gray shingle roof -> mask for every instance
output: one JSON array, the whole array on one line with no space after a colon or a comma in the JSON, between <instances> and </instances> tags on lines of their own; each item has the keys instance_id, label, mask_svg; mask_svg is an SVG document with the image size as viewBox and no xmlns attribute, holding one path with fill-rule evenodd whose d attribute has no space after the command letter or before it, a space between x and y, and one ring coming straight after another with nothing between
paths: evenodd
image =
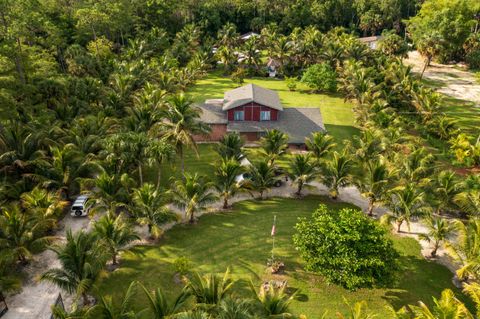
<instances>
[{"instance_id":1,"label":"gray shingle roof","mask_svg":"<svg viewBox=\"0 0 480 319\"><path fill-rule=\"evenodd\" d=\"M272 90L266 89L253 84L247 84L247 85L228 91L224 93L224 100L223 109L224 111L249 103L253 102L276 109L282 111L283 107L281 103L277 92Z\"/></svg>"},{"instance_id":2,"label":"gray shingle roof","mask_svg":"<svg viewBox=\"0 0 480 319\"><path fill-rule=\"evenodd\" d=\"M261 132L272 129L277 129L289 135L289 143L296 144L304 143L305 137L311 136L311 133L318 131L325 131L322 116L319 108L287 108L281 112L280 111L278 121L243 121L229 122L227 125L227 131L248 132Z\"/></svg>"},{"instance_id":3,"label":"gray shingle roof","mask_svg":"<svg viewBox=\"0 0 480 319\"><path fill-rule=\"evenodd\" d=\"M197 106L202 110L200 117L201 121L207 124L228 124L227 115L222 109L222 101L218 102L212 101L206 101L206 103Z\"/></svg>"}]
</instances>

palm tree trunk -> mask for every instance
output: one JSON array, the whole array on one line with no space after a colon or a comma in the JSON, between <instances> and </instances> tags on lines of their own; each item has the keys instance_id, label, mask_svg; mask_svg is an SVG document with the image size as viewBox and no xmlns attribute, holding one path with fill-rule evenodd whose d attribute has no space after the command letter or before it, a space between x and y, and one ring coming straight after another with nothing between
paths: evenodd
<instances>
[{"instance_id":1,"label":"palm tree trunk","mask_svg":"<svg viewBox=\"0 0 480 319\"><path fill-rule=\"evenodd\" d=\"M192 224L195 222L194 215L194 213L193 210L190 214L189 223Z\"/></svg>"},{"instance_id":2,"label":"palm tree trunk","mask_svg":"<svg viewBox=\"0 0 480 319\"><path fill-rule=\"evenodd\" d=\"M224 195L223 208L223 209L227 209L228 207L228 195Z\"/></svg>"},{"instance_id":3,"label":"palm tree trunk","mask_svg":"<svg viewBox=\"0 0 480 319\"><path fill-rule=\"evenodd\" d=\"M299 182L298 185L296 194L297 196L301 196L301 192L303 187L303 183L301 182Z\"/></svg>"},{"instance_id":4,"label":"palm tree trunk","mask_svg":"<svg viewBox=\"0 0 480 319\"><path fill-rule=\"evenodd\" d=\"M373 212L375 200L374 198L370 198L369 200L368 211L368 216L373 216Z\"/></svg>"},{"instance_id":5,"label":"palm tree trunk","mask_svg":"<svg viewBox=\"0 0 480 319\"><path fill-rule=\"evenodd\" d=\"M142 166L139 162L138 169L139 175L140 185L140 186L143 185L143 175Z\"/></svg>"},{"instance_id":6,"label":"palm tree trunk","mask_svg":"<svg viewBox=\"0 0 480 319\"><path fill-rule=\"evenodd\" d=\"M161 179L162 172L161 171L161 164L159 164L158 168L157 177L157 181L156 190L158 191L160 187Z\"/></svg>"},{"instance_id":7,"label":"palm tree trunk","mask_svg":"<svg viewBox=\"0 0 480 319\"><path fill-rule=\"evenodd\" d=\"M437 241L435 241L434 247L431 253L431 257L436 257L439 246L439 242Z\"/></svg>"},{"instance_id":8,"label":"palm tree trunk","mask_svg":"<svg viewBox=\"0 0 480 319\"><path fill-rule=\"evenodd\" d=\"M425 71L428 65L429 66L431 62L431 57L427 57L425 61L425 63L420 76L420 79L422 79Z\"/></svg>"},{"instance_id":9,"label":"palm tree trunk","mask_svg":"<svg viewBox=\"0 0 480 319\"><path fill-rule=\"evenodd\" d=\"M404 221L397 221L397 233L400 233L401 231L401 226L403 222Z\"/></svg>"}]
</instances>

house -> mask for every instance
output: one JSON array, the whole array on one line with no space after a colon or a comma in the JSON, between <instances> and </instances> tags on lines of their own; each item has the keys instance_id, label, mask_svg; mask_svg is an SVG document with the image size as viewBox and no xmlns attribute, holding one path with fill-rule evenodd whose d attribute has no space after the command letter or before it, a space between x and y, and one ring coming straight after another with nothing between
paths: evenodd
<instances>
[{"instance_id":1,"label":"house","mask_svg":"<svg viewBox=\"0 0 480 319\"><path fill-rule=\"evenodd\" d=\"M326 131L319 108L284 108L276 91L263 88L254 84L247 85L225 92L223 99L206 100L200 107L202 111L201 120L212 128L209 136L197 136L196 141L219 141L227 132L238 132L248 142L255 142L268 130L277 129L289 135L289 144L293 145L302 146L306 137L317 131Z\"/></svg>"},{"instance_id":2,"label":"house","mask_svg":"<svg viewBox=\"0 0 480 319\"><path fill-rule=\"evenodd\" d=\"M240 39L243 41L245 41L253 37L256 37L261 36L257 33L255 32L247 32L247 33L240 35Z\"/></svg>"},{"instance_id":3,"label":"house","mask_svg":"<svg viewBox=\"0 0 480 319\"><path fill-rule=\"evenodd\" d=\"M377 49L378 41L382 39L384 37L382 36L372 36L368 37L363 37L359 38L359 41L366 44L369 48L374 50Z\"/></svg>"}]
</instances>

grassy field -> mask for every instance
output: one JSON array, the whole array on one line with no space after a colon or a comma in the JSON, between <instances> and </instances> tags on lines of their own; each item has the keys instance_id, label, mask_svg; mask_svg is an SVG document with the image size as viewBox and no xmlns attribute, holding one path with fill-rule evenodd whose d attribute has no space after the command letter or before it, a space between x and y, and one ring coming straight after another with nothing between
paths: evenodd
<instances>
[{"instance_id":1,"label":"grassy field","mask_svg":"<svg viewBox=\"0 0 480 319\"><path fill-rule=\"evenodd\" d=\"M263 201L246 201L235 204L231 212L203 215L195 225L178 225L165 233L159 245L136 247L123 255L120 268L104 277L97 285L96 294L119 296L128 286L131 281L138 280L150 288L163 287L170 297L180 291L182 285L175 283L173 262L177 257L186 256L192 261L192 270L204 273L222 273L230 266L234 278L241 279L237 288L244 292L246 281L251 279L257 284L262 280L272 279L272 275L267 274L265 263L271 252L271 241L270 232L273 216L277 215L276 255L286 263L286 273L275 278L279 280L287 280L291 291L299 290L296 300L292 304L292 309L295 314L308 314L310 318L318 318L328 309L329 318L333 318L336 311L345 312L344 297L350 303L362 300L366 300L371 308L379 313L379 318L387 318L385 306L389 304L397 308L408 303L416 303L419 299L431 304L431 296L438 296L444 288L451 288L463 298L451 283L452 274L443 266L426 260L420 255L420 245L413 239L393 236L395 246L401 255L401 269L398 274L397 283L391 287L372 289L362 289L351 292L335 285L328 285L321 276L305 272L302 266L302 262L292 244L293 227L299 217L309 216L321 202L333 209L352 206L344 203L334 202L325 197L311 196L301 200L275 198ZM135 297L138 305L143 307L145 303L144 297L140 294Z\"/></svg>"},{"instance_id":2,"label":"grassy field","mask_svg":"<svg viewBox=\"0 0 480 319\"><path fill-rule=\"evenodd\" d=\"M344 139L351 139L352 135L357 134L358 130L354 124L354 115L352 109L353 105L349 102L344 101L343 97L339 95L316 94L310 93L308 88L300 83L297 91L293 92L289 91L286 84L283 80L267 78L254 78L252 79L246 79L244 83L253 83L257 85L277 91L284 106L287 107L319 107L321 111L325 126L329 133L332 135L340 142ZM197 103L203 103L206 99L219 98L223 98L223 93L228 90L235 88L237 85L232 82L230 78L221 76L219 73L211 73L206 78L199 81L188 92Z\"/></svg>"}]
</instances>

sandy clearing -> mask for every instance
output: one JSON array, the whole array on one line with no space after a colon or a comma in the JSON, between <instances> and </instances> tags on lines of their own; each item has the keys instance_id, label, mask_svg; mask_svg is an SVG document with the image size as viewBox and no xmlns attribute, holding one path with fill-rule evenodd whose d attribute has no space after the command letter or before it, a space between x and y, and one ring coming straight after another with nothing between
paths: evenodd
<instances>
[{"instance_id":1,"label":"sandy clearing","mask_svg":"<svg viewBox=\"0 0 480 319\"><path fill-rule=\"evenodd\" d=\"M477 81L473 73L459 69L453 65L445 65L432 62L430 66L425 70L424 77L438 83L441 87L437 89L437 91L461 100L474 102L477 107L480 107L480 85ZM424 58L416 51L410 51L407 58L403 61L408 65L411 65L415 73L420 73L424 65Z\"/></svg>"},{"instance_id":2,"label":"sandy clearing","mask_svg":"<svg viewBox=\"0 0 480 319\"><path fill-rule=\"evenodd\" d=\"M61 290L50 284L38 281L38 276L48 269L61 266L55 255L52 251L46 251L34 257L27 269L29 276L21 292L6 299L10 309L3 318L8 319L50 319L51 307ZM60 228L57 234L61 240L65 238L66 230L70 229L75 232L81 229L89 230L92 224L89 218L75 218L68 215L60 223ZM368 207L368 202L355 187L347 187L340 190L338 200L356 205L366 212ZM294 197L294 189L288 184L281 187L274 188L268 192L267 197ZM458 268L442 247L438 252L435 261L445 266L453 272ZM418 240L418 234L426 232L426 227L419 222L412 222L410 231L406 232L406 226L402 226L404 231L399 235L412 237ZM319 183L312 183L313 187L303 190L304 194L329 195L328 188ZM135 227L142 239L133 244L148 244L148 231L146 226L137 226ZM419 241L422 248L422 254L428 259L432 248L430 244L424 241ZM253 199L249 193L242 193L231 199L230 203ZM212 209L205 213L218 211L222 209L222 200L212 205ZM378 206L374 211L377 218L386 213L387 209ZM72 304L72 297L62 292L65 303L67 307ZM170 207L178 214L180 219L184 219L183 213L174 207ZM176 223L169 223L163 227L164 231L172 228Z\"/></svg>"}]
</instances>

